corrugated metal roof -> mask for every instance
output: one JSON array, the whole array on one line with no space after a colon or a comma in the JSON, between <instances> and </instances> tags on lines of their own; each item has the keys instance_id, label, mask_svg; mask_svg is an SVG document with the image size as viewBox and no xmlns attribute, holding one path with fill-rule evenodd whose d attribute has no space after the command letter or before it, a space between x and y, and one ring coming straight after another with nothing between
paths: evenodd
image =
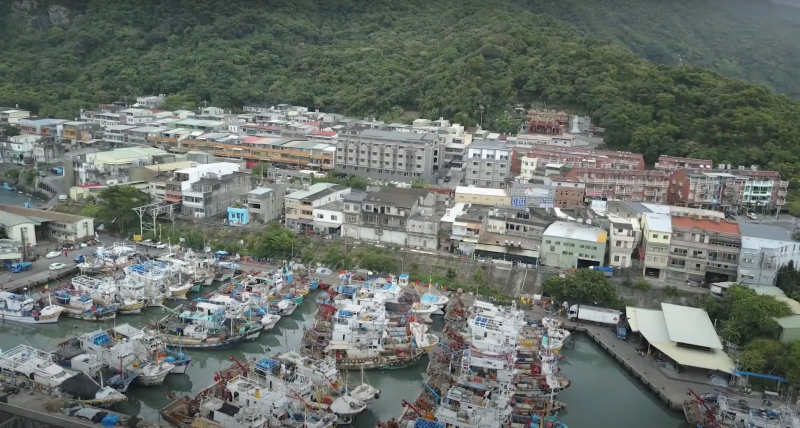
<instances>
[{"instance_id":1,"label":"corrugated metal roof","mask_svg":"<svg viewBox=\"0 0 800 428\"><path fill-rule=\"evenodd\" d=\"M571 223L559 221L548 226L543 235L550 237L556 237L572 239L590 242L594 242L605 243L607 240L607 232L604 230L596 227L588 226L582 226L576 223Z\"/></svg>"},{"instance_id":2,"label":"corrugated metal roof","mask_svg":"<svg viewBox=\"0 0 800 428\"><path fill-rule=\"evenodd\" d=\"M643 213L647 224L648 230L652 231L668 233L672 233L672 220L669 215L652 213Z\"/></svg>"},{"instance_id":3,"label":"corrugated metal roof","mask_svg":"<svg viewBox=\"0 0 800 428\"><path fill-rule=\"evenodd\" d=\"M10 227L22 224L28 224L32 223L36 225L40 224L40 223L32 219L25 216L18 215L4 211L0 211L0 225L6 227Z\"/></svg>"},{"instance_id":4,"label":"corrugated metal roof","mask_svg":"<svg viewBox=\"0 0 800 428\"><path fill-rule=\"evenodd\" d=\"M661 305L669 334L669 338L676 343L685 343L691 345L716 349L724 349L707 313L702 309L665 303Z\"/></svg>"}]
</instances>

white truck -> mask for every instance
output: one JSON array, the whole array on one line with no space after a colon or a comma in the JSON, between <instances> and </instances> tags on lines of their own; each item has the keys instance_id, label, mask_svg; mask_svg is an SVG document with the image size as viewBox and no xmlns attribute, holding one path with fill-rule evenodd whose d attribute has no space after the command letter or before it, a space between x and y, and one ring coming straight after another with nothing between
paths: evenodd
<instances>
[{"instance_id":1,"label":"white truck","mask_svg":"<svg viewBox=\"0 0 800 428\"><path fill-rule=\"evenodd\" d=\"M621 313L619 310L596 307L585 305L580 305L576 304L571 306L567 314L567 318L573 321L577 320L593 322L598 324L613 325L618 324L621 319Z\"/></svg>"}]
</instances>

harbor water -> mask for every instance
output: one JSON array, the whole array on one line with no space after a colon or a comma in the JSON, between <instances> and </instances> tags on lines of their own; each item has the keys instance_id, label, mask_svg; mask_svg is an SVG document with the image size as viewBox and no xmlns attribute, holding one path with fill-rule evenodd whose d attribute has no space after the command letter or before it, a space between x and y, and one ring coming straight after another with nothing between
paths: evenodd
<instances>
[{"instance_id":1,"label":"harbor water","mask_svg":"<svg viewBox=\"0 0 800 428\"><path fill-rule=\"evenodd\" d=\"M26 194L15 191L11 191L5 190L0 189L0 204L5 205L19 206L23 206L25 203L30 202L34 206L41 201L37 197L32 195L30 196ZM0 178L0 185L2 185L2 181Z\"/></svg>"},{"instance_id":2,"label":"harbor water","mask_svg":"<svg viewBox=\"0 0 800 428\"><path fill-rule=\"evenodd\" d=\"M573 381L572 386L560 394L558 399L568 404L568 409L559 418L573 428L604 426L667 428L683 427L681 415L671 412L629 376L608 356L588 338L579 336L562 351L566 357L562 366L562 373ZM312 326L317 308L311 293L291 317L281 319L274 331L262 333L255 341L243 343L233 350L185 351L193 359L185 375L169 375L162 386L131 385L127 393L129 401L116 404L115 410L156 422L161 421L159 410L171 401L167 394L172 393L179 397L190 396L211 385L216 372L231 365L229 354L240 361L283 350L299 350L304 330ZM401 370L369 371L364 374L370 383L381 390L381 396L365 414L361 414L354 422L355 428L372 428L377 420L384 420L399 416L402 400L413 402L420 393L428 361L426 357L415 366ZM33 326L0 322L0 340L5 350L23 343L44 350L52 351L67 338L102 328L110 328L113 324L61 318L57 324ZM166 316L163 309L149 308L144 315L121 315L114 321L118 324L129 323L137 328ZM438 333L443 329L443 318L434 316L431 330ZM358 371L347 374L354 383L359 383L361 375ZM209 293L214 288L205 288L202 292Z\"/></svg>"}]
</instances>

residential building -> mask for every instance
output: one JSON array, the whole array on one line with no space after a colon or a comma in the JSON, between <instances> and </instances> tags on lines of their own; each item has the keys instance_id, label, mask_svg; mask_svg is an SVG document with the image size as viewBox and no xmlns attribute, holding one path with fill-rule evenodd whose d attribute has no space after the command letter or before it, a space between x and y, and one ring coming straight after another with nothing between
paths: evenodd
<instances>
[{"instance_id":1,"label":"residential building","mask_svg":"<svg viewBox=\"0 0 800 428\"><path fill-rule=\"evenodd\" d=\"M214 173L207 173L199 180L191 184L191 189L182 191L182 202L181 211L182 215L197 217L211 217L226 214L235 201L241 200L252 188L251 174L236 171L234 172L218 174Z\"/></svg>"},{"instance_id":2,"label":"residential building","mask_svg":"<svg viewBox=\"0 0 800 428\"><path fill-rule=\"evenodd\" d=\"M163 150L147 147L137 147L135 148L123 148L110 151L96 152L90 152L73 159L72 171L74 175L74 185L94 184L111 185L130 181L129 169L152 164L154 157L163 156L170 156ZM65 178L69 172L65 164Z\"/></svg>"},{"instance_id":3,"label":"residential building","mask_svg":"<svg viewBox=\"0 0 800 428\"><path fill-rule=\"evenodd\" d=\"M342 235L342 227L344 220L343 201L337 200L317 207L313 207L313 227L315 235L330 236L336 237Z\"/></svg>"},{"instance_id":4,"label":"residential building","mask_svg":"<svg viewBox=\"0 0 800 428\"><path fill-rule=\"evenodd\" d=\"M0 205L0 212L10 213L17 216L29 217L33 223L36 223L36 233L37 239L42 238L55 242L68 242L77 243L87 241L95 238L94 219L89 217L60 213L53 211L33 209L16 206Z\"/></svg>"},{"instance_id":5,"label":"residential building","mask_svg":"<svg viewBox=\"0 0 800 428\"><path fill-rule=\"evenodd\" d=\"M338 132L338 139L336 143L336 154L335 167L337 171L369 178L408 182L417 181L432 181L444 163L444 144L439 142L439 137L435 134L376 130L372 129L360 130L353 128L345 128Z\"/></svg>"},{"instance_id":6,"label":"residential building","mask_svg":"<svg viewBox=\"0 0 800 428\"><path fill-rule=\"evenodd\" d=\"M470 186L457 186L455 194L455 203L471 203L491 206L498 205L511 205L511 198L505 189L490 188Z\"/></svg>"},{"instance_id":7,"label":"residential building","mask_svg":"<svg viewBox=\"0 0 800 428\"><path fill-rule=\"evenodd\" d=\"M33 246L37 245L36 236L36 227L42 224L38 221L26 216L18 215L0 210L0 227L4 232L6 238L20 243L25 246L29 245Z\"/></svg>"},{"instance_id":8,"label":"residential building","mask_svg":"<svg viewBox=\"0 0 800 428\"><path fill-rule=\"evenodd\" d=\"M640 222L644 213L652 213L653 211L643 204L639 202L625 201L608 201L607 203L606 212L613 215L626 219L634 219Z\"/></svg>"},{"instance_id":9,"label":"residential building","mask_svg":"<svg viewBox=\"0 0 800 428\"><path fill-rule=\"evenodd\" d=\"M119 113L120 124L125 125L141 126L149 123L155 119L154 113L150 110L137 108L127 108L129 109L120 110Z\"/></svg>"},{"instance_id":10,"label":"residential building","mask_svg":"<svg viewBox=\"0 0 800 428\"><path fill-rule=\"evenodd\" d=\"M514 182L510 184L511 205L519 207L554 208L555 200L556 187L549 178L545 177L534 179L532 183L520 183Z\"/></svg>"},{"instance_id":11,"label":"residential building","mask_svg":"<svg viewBox=\"0 0 800 428\"><path fill-rule=\"evenodd\" d=\"M251 221L257 221L263 223L267 223L281 220L284 213L284 197L286 193L286 185L282 184L265 184L264 187L259 187L247 193L246 198L246 203L250 216Z\"/></svg>"},{"instance_id":12,"label":"residential building","mask_svg":"<svg viewBox=\"0 0 800 428\"><path fill-rule=\"evenodd\" d=\"M642 244L638 251L640 259L644 260L643 267L643 274L647 277L653 277L660 280L666 279L668 274L667 270L669 266L675 270L678 266L671 260L670 244L673 232L672 227L672 221L669 214L661 214L648 212L642 214L641 221L641 228L643 232L642 239Z\"/></svg>"},{"instance_id":13,"label":"residential building","mask_svg":"<svg viewBox=\"0 0 800 428\"><path fill-rule=\"evenodd\" d=\"M712 169L712 160L708 159L698 159L660 155L657 162L655 164L654 169L669 172L671 173L681 169Z\"/></svg>"},{"instance_id":14,"label":"residential building","mask_svg":"<svg viewBox=\"0 0 800 428\"><path fill-rule=\"evenodd\" d=\"M742 242L741 251L739 257L738 274L736 282L756 286L769 286L776 285L779 269L791 263L796 271L800 265L800 242L791 239L791 233L784 228L759 224L740 222L739 226Z\"/></svg>"},{"instance_id":15,"label":"residential building","mask_svg":"<svg viewBox=\"0 0 800 428\"><path fill-rule=\"evenodd\" d=\"M550 176L549 178L555 187L554 196L554 207L565 209L579 209L584 207L585 201L586 184L579 179L571 177Z\"/></svg>"},{"instance_id":16,"label":"residential building","mask_svg":"<svg viewBox=\"0 0 800 428\"><path fill-rule=\"evenodd\" d=\"M139 127L132 125L115 125L113 126L109 126L105 128L102 134L102 140L110 142L119 143L128 142L126 131L139 128Z\"/></svg>"},{"instance_id":17,"label":"residential building","mask_svg":"<svg viewBox=\"0 0 800 428\"><path fill-rule=\"evenodd\" d=\"M511 150L506 148L503 141L473 141L467 149L467 157L464 162L464 183L472 185L486 187L503 188L506 186L506 182L511 180Z\"/></svg>"},{"instance_id":18,"label":"residential building","mask_svg":"<svg viewBox=\"0 0 800 428\"><path fill-rule=\"evenodd\" d=\"M189 167L174 169L170 178L162 181L154 181L152 189L154 201L162 201L170 203L182 203L184 192L191 190L193 184L210 175L217 176L225 176L243 170L239 164L227 162L216 162L218 163L200 164L195 164ZM170 168L169 164L162 164L160 171L168 171ZM151 166L159 168L156 164Z\"/></svg>"},{"instance_id":19,"label":"residential building","mask_svg":"<svg viewBox=\"0 0 800 428\"><path fill-rule=\"evenodd\" d=\"M425 190L386 187L376 191L368 191L366 197L362 200L361 225L357 239L381 242L396 245L407 245L408 223L410 218L417 215L428 216L433 216L436 198L435 194ZM436 241L438 235L432 234L429 239ZM417 224L428 224L423 221Z\"/></svg>"},{"instance_id":20,"label":"residential building","mask_svg":"<svg viewBox=\"0 0 800 428\"><path fill-rule=\"evenodd\" d=\"M56 132L58 125L68 122L67 120L59 119L43 119L30 118L26 119L21 119L19 123L20 132L24 134L30 134L42 136L56 136Z\"/></svg>"},{"instance_id":21,"label":"residential building","mask_svg":"<svg viewBox=\"0 0 800 428\"><path fill-rule=\"evenodd\" d=\"M37 141L33 146L33 152L35 163L61 163L65 152L65 148L64 145L56 143L54 137L44 137Z\"/></svg>"},{"instance_id":22,"label":"residential building","mask_svg":"<svg viewBox=\"0 0 800 428\"><path fill-rule=\"evenodd\" d=\"M514 155L514 171L521 171L520 163L522 158L536 159L536 171L544 171L547 164L560 164L569 168L581 168L601 170L645 170L645 163L642 155L635 153L574 147L567 148L543 145L539 145L528 148L520 147L513 147Z\"/></svg>"},{"instance_id":23,"label":"residential building","mask_svg":"<svg viewBox=\"0 0 800 428\"><path fill-rule=\"evenodd\" d=\"M30 117L30 111L18 109L6 109L4 110L0 109L0 123L15 125L19 125L20 121L26 119Z\"/></svg>"},{"instance_id":24,"label":"residential building","mask_svg":"<svg viewBox=\"0 0 800 428\"><path fill-rule=\"evenodd\" d=\"M214 132L227 131L227 125L224 121L188 118L170 123L170 127L175 128L182 128L207 132Z\"/></svg>"},{"instance_id":25,"label":"residential building","mask_svg":"<svg viewBox=\"0 0 800 428\"><path fill-rule=\"evenodd\" d=\"M626 269L631 267L634 251L641 236L640 223L635 219L629 219L620 217L613 215L608 215L607 218L610 223L610 240L608 248L609 254L609 267Z\"/></svg>"},{"instance_id":26,"label":"residential building","mask_svg":"<svg viewBox=\"0 0 800 428\"><path fill-rule=\"evenodd\" d=\"M81 120L99 125L103 130L111 126L116 126L121 124L120 114L115 112L95 111L81 111Z\"/></svg>"},{"instance_id":27,"label":"residential building","mask_svg":"<svg viewBox=\"0 0 800 428\"><path fill-rule=\"evenodd\" d=\"M344 197L351 192L351 188L330 183L318 183L307 187L303 190L285 194L285 227L302 232L313 232L315 227L313 225L314 217L313 209L333 202L343 200Z\"/></svg>"},{"instance_id":28,"label":"residential building","mask_svg":"<svg viewBox=\"0 0 800 428\"><path fill-rule=\"evenodd\" d=\"M741 237L738 224L716 218L712 220L681 216L671 216L672 238L670 243L668 273L667 278L702 283L708 282L731 281L735 280L738 275L738 261L741 250Z\"/></svg>"},{"instance_id":29,"label":"residential building","mask_svg":"<svg viewBox=\"0 0 800 428\"><path fill-rule=\"evenodd\" d=\"M10 163L18 165L26 165L33 164L35 160L34 153L34 145L44 138L37 135L30 135L22 134L15 136L9 137L6 145L8 150L6 152L3 157L6 163Z\"/></svg>"},{"instance_id":30,"label":"residential building","mask_svg":"<svg viewBox=\"0 0 800 428\"><path fill-rule=\"evenodd\" d=\"M358 239L360 235L362 204L367 195L367 193L363 191L354 191L349 194L344 196L343 201L343 213L345 217L341 236Z\"/></svg>"},{"instance_id":31,"label":"residential building","mask_svg":"<svg viewBox=\"0 0 800 428\"><path fill-rule=\"evenodd\" d=\"M76 186L85 184L85 170L82 174L76 169L83 168L86 163L86 156L89 154L98 152L100 150L92 146L87 148L77 149L72 149L68 152L64 153L63 164L63 172L65 185L69 188Z\"/></svg>"},{"instance_id":32,"label":"residential building","mask_svg":"<svg viewBox=\"0 0 800 428\"><path fill-rule=\"evenodd\" d=\"M72 121L57 125L61 128L60 139L61 144L68 144L72 146L76 146L80 143L84 143L89 142L95 139L95 135L100 135L100 125L93 123L76 121Z\"/></svg>"},{"instance_id":33,"label":"residential building","mask_svg":"<svg viewBox=\"0 0 800 428\"><path fill-rule=\"evenodd\" d=\"M494 207L489 209L488 215L483 217L483 230L475 249L475 254L481 257L485 257L528 264L536 264L540 257L540 251L544 232L551 222L549 219L544 219L532 214L528 208L512 206L513 207Z\"/></svg>"},{"instance_id":34,"label":"residential building","mask_svg":"<svg viewBox=\"0 0 800 428\"><path fill-rule=\"evenodd\" d=\"M567 177L575 177L586 183L586 196L592 198L604 198L608 200L625 200L638 202L664 203L667 198L667 189L670 178L669 173L663 171L647 170L622 170L591 168L573 168L563 173Z\"/></svg>"},{"instance_id":35,"label":"residential building","mask_svg":"<svg viewBox=\"0 0 800 428\"><path fill-rule=\"evenodd\" d=\"M523 155L520 159L520 167L519 176L525 181L529 180L536 176L541 175L539 171L537 170L538 160L537 158L530 157Z\"/></svg>"},{"instance_id":36,"label":"residential building","mask_svg":"<svg viewBox=\"0 0 800 428\"><path fill-rule=\"evenodd\" d=\"M438 236L440 219L431 213L427 214L418 214L409 216L407 223L407 240L406 245L413 248L423 250L438 250Z\"/></svg>"},{"instance_id":37,"label":"residential building","mask_svg":"<svg viewBox=\"0 0 800 428\"><path fill-rule=\"evenodd\" d=\"M595 226L560 221L556 221L546 228L543 235L543 244L541 248L541 257L544 265L566 269L577 269L595 266L602 266L605 258L608 232Z\"/></svg>"},{"instance_id":38,"label":"residential building","mask_svg":"<svg viewBox=\"0 0 800 428\"><path fill-rule=\"evenodd\" d=\"M753 209L759 208L780 209L785 205L788 192L788 181L782 181L779 173L774 171L761 171L754 167L750 169L703 171L685 169L676 171L670 178L669 190L667 201L673 205L683 205L691 207L730 211L737 211L742 207Z\"/></svg>"},{"instance_id":39,"label":"residential building","mask_svg":"<svg viewBox=\"0 0 800 428\"><path fill-rule=\"evenodd\" d=\"M137 96L136 103L133 107L150 108L155 108L159 106L164 103L166 96L167 95L161 94L157 95L151 95Z\"/></svg>"},{"instance_id":40,"label":"residential building","mask_svg":"<svg viewBox=\"0 0 800 428\"><path fill-rule=\"evenodd\" d=\"M450 214L452 220L450 228L451 232L450 239L452 248L459 254L471 256L475 251L480 238L484 231L486 219L491 209L491 206L472 204L456 203ZM444 224L447 219L443 217L440 224ZM499 227L500 230L504 230L504 227Z\"/></svg>"}]
</instances>

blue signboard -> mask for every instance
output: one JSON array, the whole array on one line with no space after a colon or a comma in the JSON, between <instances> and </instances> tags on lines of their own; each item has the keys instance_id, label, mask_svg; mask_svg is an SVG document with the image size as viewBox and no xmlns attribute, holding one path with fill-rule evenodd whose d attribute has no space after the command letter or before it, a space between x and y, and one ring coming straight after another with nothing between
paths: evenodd
<instances>
[{"instance_id":1,"label":"blue signboard","mask_svg":"<svg viewBox=\"0 0 800 428\"><path fill-rule=\"evenodd\" d=\"M554 204L554 199L552 198L543 198L540 200L539 207L542 208L553 208Z\"/></svg>"},{"instance_id":2,"label":"blue signboard","mask_svg":"<svg viewBox=\"0 0 800 428\"><path fill-rule=\"evenodd\" d=\"M521 207L525 207L526 205L526 197L522 196L516 196L511 198L511 205L514 206Z\"/></svg>"}]
</instances>

